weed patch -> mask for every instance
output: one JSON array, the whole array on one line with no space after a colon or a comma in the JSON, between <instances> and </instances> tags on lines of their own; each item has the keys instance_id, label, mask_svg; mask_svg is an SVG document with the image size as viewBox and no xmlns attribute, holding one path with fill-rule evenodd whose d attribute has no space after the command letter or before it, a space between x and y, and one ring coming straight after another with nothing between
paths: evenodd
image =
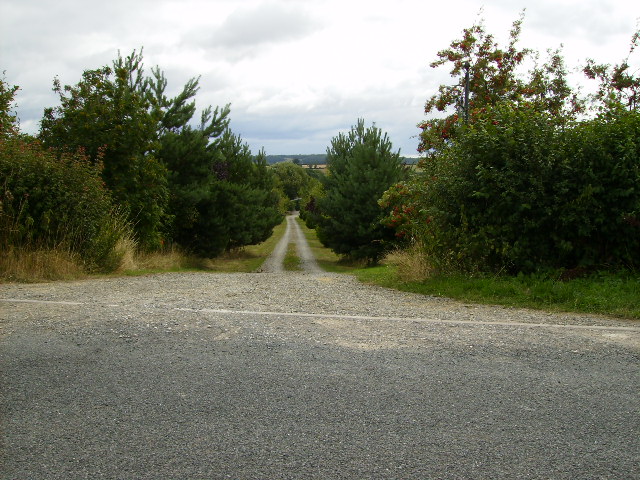
<instances>
[{"instance_id":1,"label":"weed patch","mask_svg":"<svg viewBox=\"0 0 640 480\"><path fill-rule=\"evenodd\" d=\"M283 266L286 271L302 271L300 258L298 256L296 246L294 243L289 243L285 257L283 261Z\"/></svg>"}]
</instances>

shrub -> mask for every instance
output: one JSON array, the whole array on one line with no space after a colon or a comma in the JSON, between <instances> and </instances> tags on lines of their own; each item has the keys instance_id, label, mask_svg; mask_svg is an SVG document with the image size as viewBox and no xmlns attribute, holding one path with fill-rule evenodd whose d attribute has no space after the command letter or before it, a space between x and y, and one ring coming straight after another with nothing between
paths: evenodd
<instances>
[{"instance_id":1,"label":"shrub","mask_svg":"<svg viewBox=\"0 0 640 480\"><path fill-rule=\"evenodd\" d=\"M8 252L10 247L32 249L64 249L78 254L87 270L107 271L118 267L119 260L114 253L114 247L119 238L128 230L126 224L113 208L110 198L102 183L98 166L94 166L80 154L56 156L42 149L39 143L17 136L0 140L0 245Z\"/></svg>"},{"instance_id":2,"label":"shrub","mask_svg":"<svg viewBox=\"0 0 640 480\"><path fill-rule=\"evenodd\" d=\"M457 269L526 272L552 268L631 267L640 255L640 113L616 111L595 119L567 126L558 126L551 115L511 104L500 104L485 113L441 155L424 164L422 215L426 212L431 221L422 236L427 251L439 266L452 266Z\"/></svg>"}]
</instances>

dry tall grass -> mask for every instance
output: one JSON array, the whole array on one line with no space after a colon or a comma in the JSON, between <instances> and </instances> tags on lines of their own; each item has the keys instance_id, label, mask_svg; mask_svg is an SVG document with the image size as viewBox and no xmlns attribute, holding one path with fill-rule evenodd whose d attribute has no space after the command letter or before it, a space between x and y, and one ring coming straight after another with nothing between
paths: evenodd
<instances>
[{"instance_id":1,"label":"dry tall grass","mask_svg":"<svg viewBox=\"0 0 640 480\"><path fill-rule=\"evenodd\" d=\"M161 251L147 253L138 251L138 247L134 237L129 233L123 232L113 250L111 268L105 273L118 274L141 274L145 273L187 270L202 270L220 272L249 272L256 271L267 257L283 234L286 226L285 222L274 229L274 236L262 243L227 252L214 259L200 258L186 253L175 247L166 248ZM84 278L89 276L80 256L62 248L52 250L5 247L0 241L0 282L35 282L59 280L70 280Z\"/></svg>"},{"instance_id":2,"label":"dry tall grass","mask_svg":"<svg viewBox=\"0 0 640 480\"><path fill-rule=\"evenodd\" d=\"M52 249L33 249L10 247L0 254L0 282L14 282L29 283L87 278L89 275L79 255L62 248ZM119 264L113 273L120 274L133 271L169 271L196 267L197 260L175 249L160 252L148 253L136 252L136 244L129 238L122 238L115 247L115 257L119 259Z\"/></svg>"},{"instance_id":3,"label":"dry tall grass","mask_svg":"<svg viewBox=\"0 0 640 480\"><path fill-rule=\"evenodd\" d=\"M184 253L177 249L173 248L161 251L148 253L140 252L125 257L127 260L118 271L120 272L131 271L168 271L192 268L195 266L196 260L192 257Z\"/></svg>"},{"instance_id":4,"label":"dry tall grass","mask_svg":"<svg viewBox=\"0 0 640 480\"><path fill-rule=\"evenodd\" d=\"M31 250L23 248L8 247L0 256L0 281L17 282L36 282L77 279L86 276L82 263L78 255L62 248L54 249L39 249Z\"/></svg>"},{"instance_id":5,"label":"dry tall grass","mask_svg":"<svg viewBox=\"0 0 640 480\"><path fill-rule=\"evenodd\" d=\"M115 253L120 259L119 265L116 270L116 271L120 272L128 270L132 270L136 268L136 252L137 246L135 240L130 236L122 236L117 242L114 249Z\"/></svg>"},{"instance_id":6,"label":"dry tall grass","mask_svg":"<svg viewBox=\"0 0 640 480\"><path fill-rule=\"evenodd\" d=\"M433 272L433 268L429 263L423 249L420 244L415 244L407 248L395 250L387 255L383 262L389 264L396 266L398 276L401 280L409 282L415 282L424 280L430 276Z\"/></svg>"}]
</instances>

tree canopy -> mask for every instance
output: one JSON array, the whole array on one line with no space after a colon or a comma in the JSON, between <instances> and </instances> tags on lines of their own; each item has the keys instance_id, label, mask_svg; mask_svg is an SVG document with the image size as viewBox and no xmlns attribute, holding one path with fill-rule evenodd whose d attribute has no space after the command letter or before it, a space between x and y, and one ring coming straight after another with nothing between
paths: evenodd
<instances>
[{"instance_id":1,"label":"tree canopy","mask_svg":"<svg viewBox=\"0 0 640 480\"><path fill-rule=\"evenodd\" d=\"M518 46L525 13L512 24L507 46L500 46L481 21L463 30L461 38L451 42L449 47L438 52L436 60L431 63L432 69L449 65L451 77L458 79L457 83L440 85L437 93L429 98L425 105L425 112L428 116L440 111L446 114L432 117L419 124L421 131L418 150L428 157L450 144L449 140L457 135L464 124L465 115L470 123L490 106L502 102L509 102L519 105L527 105L537 110L551 113L556 120L572 118L584 108L583 103L568 85L566 67L560 50L549 51L547 61L541 64L539 52ZM469 91L468 112L464 112L464 104L467 70L469 78L468 87ZM527 71L522 71L528 63L534 65Z\"/></svg>"},{"instance_id":2,"label":"tree canopy","mask_svg":"<svg viewBox=\"0 0 640 480\"><path fill-rule=\"evenodd\" d=\"M393 152L393 146L387 135L374 125L367 128L362 118L347 134L341 133L332 139L331 146L327 149L328 173L325 185L325 195L318 200L317 207L319 214L317 231L320 241L337 253L355 259L365 260L374 264L388 248L394 237L394 232L380 222L382 215L378 200L389 187L404 177L404 171L399 152Z\"/></svg>"},{"instance_id":3,"label":"tree canopy","mask_svg":"<svg viewBox=\"0 0 640 480\"><path fill-rule=\"evenodd\" d=\"M199 89L199 78L191 78L173 99L166 96L167 79L158 66L154 68L150 77L144 73L142 52L134 52L126 57L118 56L111 66L85 71L80 82L74 86L62 86L58 80L54 80L54 90L59 96L60 106L45 110L40 136L45 145L61 153L81 151L100 167L105 184L119 204L124 207L143 247L155 248L165 241L173 241L201 255L214 256L226 249L235 248L264 240L281 218L273 195L274 181L267 168L263 153L254 159L247 145L229 129L229 107L206 107L201 113L199 127L191 124L196 111L195 96Z\"/></svg>"},{"instance_id":4,"label":"tree canopy","mask_svg":"<svg viewBox=\"0 0 640 480\"><path fill-rule=\"evenodd\" d=\"M546 62L540 63L537 51L518 47L523 16L513 24L507 47L500 47L480 23L464 30L461 38L439 53L433 68L450 65L455 84L440 86L439 91L427 100L424 111L429 115L442 112L420 124L422 157L418 173L409 181L396 184L384 194L381 204L387 213L383 223L396 229L397 234L418 246L433 269L519 273L550 269L635 268L640 257L640 178L639 117L637 98L639 80L629 67L629 57L614 67L589 61L584 69L586 76L600 82L597 92L591 99L581 98L569 85L561 51L551 51ZM463 110L467 70L469 75L468 119ZM637 32L632 38L630 55L640 38ZM531 68L523 72L526 58Z\"/></svg>"}]
</instances>

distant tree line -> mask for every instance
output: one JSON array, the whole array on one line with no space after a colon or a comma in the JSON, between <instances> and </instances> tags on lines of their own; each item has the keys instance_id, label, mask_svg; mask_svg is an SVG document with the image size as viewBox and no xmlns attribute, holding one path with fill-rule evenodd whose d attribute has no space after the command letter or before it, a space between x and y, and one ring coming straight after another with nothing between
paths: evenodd
<instances>
[{"instance_id":1,"label":"distant tree line","mask_svg":"<svg viewBox=\"0 0 640 480\"><path fill-rule=\"evenodd\" d=\"M267 155L267 163L271 165L282 162L290 162L301 165L326 165L328 156L326 153L324 154L289 155ZM408 165L414 165L419 162L419 158L415 157L407 157L401 156L400 159L403 164Z\"/></svg>"},{"instance_id":2,"label":"distant tree line","mask_svg":"<svg viewBox=\"0 0 640 480\"><path fill-rule=\"evenodd\" d=\"M300 154L296 155L267 155L267 161L269 165L271 165L282 162L291 162L295 164L302 165L321 165L326 164L326 154Z\"/></svg>"}]
</instances>

